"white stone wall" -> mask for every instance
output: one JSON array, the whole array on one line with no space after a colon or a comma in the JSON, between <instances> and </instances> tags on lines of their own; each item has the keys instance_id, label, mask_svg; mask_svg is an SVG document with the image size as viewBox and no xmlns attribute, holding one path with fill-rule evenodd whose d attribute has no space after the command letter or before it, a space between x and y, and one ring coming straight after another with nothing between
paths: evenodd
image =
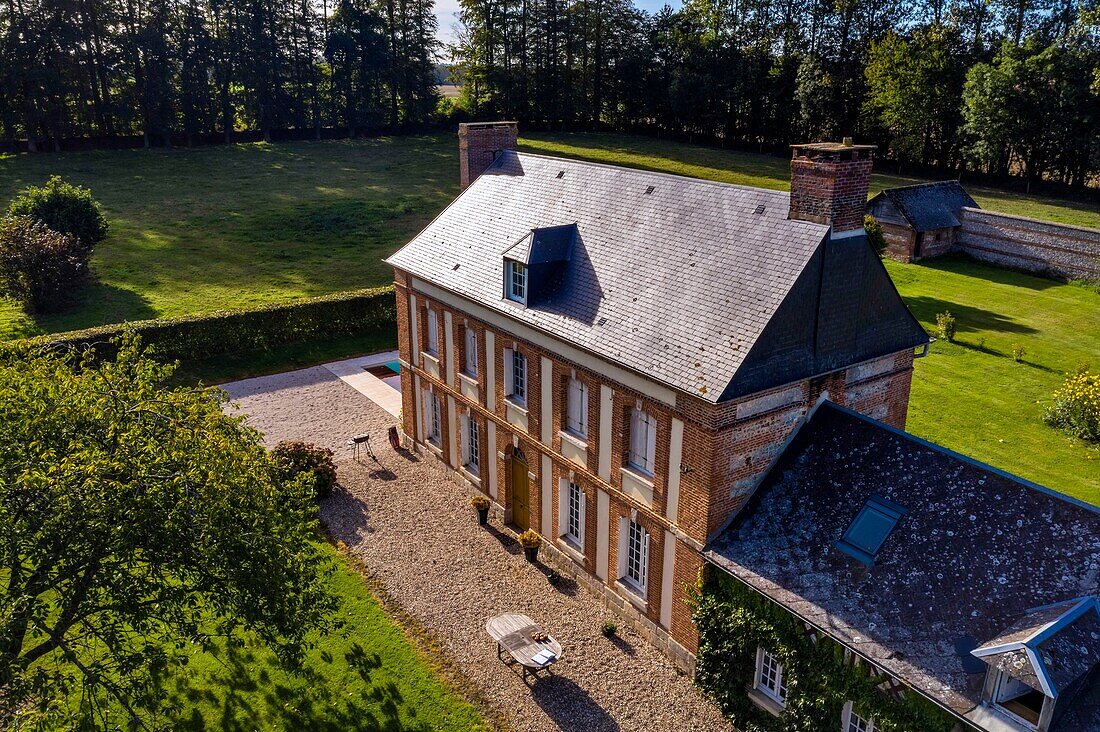
<instances>
[{"instance_id":1,"label":"white stone wall","mask_svg":"<svg viewBox=\"0 0 1100 732\"><path fill-rule=\"evenodd\" d=\"M1059 224L965 207L962 211L962 226L955 244L955 249L979 260L999 265L1036 272L1044 272L1071 279L1100 279L1100 230Z\"/></svg>"}]
</instances>

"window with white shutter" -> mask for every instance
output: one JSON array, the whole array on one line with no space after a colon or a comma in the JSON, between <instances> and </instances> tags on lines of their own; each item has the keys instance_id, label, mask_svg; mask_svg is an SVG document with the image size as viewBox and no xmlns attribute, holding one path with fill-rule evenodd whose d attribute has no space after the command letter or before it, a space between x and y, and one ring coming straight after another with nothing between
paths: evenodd
<instances>
[{"instance_id":1,"label":"window with white shutter","mask_svg":"<svg viewBox=\"0 0 1100 732\"><path fill-rule=\"evenodd\" d=\"M624 582L640 593L644 595L646 590L648 574L649 535L644 527L636 521L627 521L627 527L625 572L622 578Z\"/></svg>"},{"instance_id":2,"label":"window with white shutter","mask_svg":"<svg viewBox=\"0 0 1100 732\"><path fill-rule=\"evenodd\" d=\"M588 390L587 385L578 379L572 378L568 381L567 396L567 430L576 435L583 438L587 436Z\"/></svg>"},{"instance_id":3,"label":"window with white shutter","mask_svg":"<svg viewBox=\"0 0 1100 732\"><path fill-rule=\"evenodd\" d=\"M426 349L431 355L438 356L439 350L438 315L434 309L428 307L427 312L426 338L427 342Z\"/></svg>"},{"instance_id":4,"label":"window with white shutter","mask_svg":"<svg viewBox=\"0 0 1100 732\"><path fill-rule=\"evenodd\" d=\"M479 474L480 462L480 431L479 426L471 414L464 417L463 433L464 455L464 462L465 466L471 473Z\"/></svg>"},{"instance_id":5,"label":"window with white shutter","mask_svg":"<svg viewBox=\"0 0 1100 732\"><path fill-rule=\"evenodd\" d=\"M630 448L628 462L631 467L644 473L652 475L654 471L655 461L656 435L656 420L654 416L638 408L634 408L631 412L630 429Z\"/></svg>"},{"instance_id":6,"label":"window with white shutter","mask_svg":"<svg viewBox=\"0 0 1100 732\"><path fill-rule=\"evenodd\" d=\"M440 414L441 410L440 399L435 395L430 392L424 391L425 417L425 428L428 441L437 446L441 446L441 429Z\"/></svg>"},{"instance_id":7,"label":"window with white shutter","mask_svg":"<svg viewBox=\"0 0 1100 732\"><path fill-rule=\"evenodd\" d=\"M466 326L464 334L464 371L469 377L477 378L478 372L478 348L476 332L473 328Z\"/></svg>"},{"instance_id":8,"label":"window with white shutter","mask_svg":"<svg viewBox=\"0 0 1100 732\"><path fill-rule=\"evenodd\" d=\"M505 288L508 299L522 303L526 302L528 285L527 280L527 274L528 270L526 266L518 262L511 260L505 260Z\"/></svg>"}]
</instances>

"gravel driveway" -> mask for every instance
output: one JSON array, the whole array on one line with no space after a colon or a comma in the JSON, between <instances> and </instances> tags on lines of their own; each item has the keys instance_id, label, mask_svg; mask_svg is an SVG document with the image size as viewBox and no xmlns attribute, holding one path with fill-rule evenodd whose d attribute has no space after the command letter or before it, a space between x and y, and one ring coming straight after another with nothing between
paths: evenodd
<instances>
[{"instance_id":1,"label":"gravel driveway","mask_svg":"<svg viewBox=\"0 0 1100 732\"><path fill-rule=\"evenodd\" d=\"M619 637L611 641L600 634L601 620L611 617L596 598L569 580L552 587L545 577L548 567L527 564L512 532L493 520L488 528L479 528L464 489L452 482L443 466L431 458L399 455L389 448L384 435L393 418L322 367L227 384L223 387L271 443L293 437L329 446L337 453L341 489L321 505L321 517L331 532L349 546L387 593L431 634L450 663L474 686L496 715L518 730L563 730L591 732L613 730L730 730L715 706L703 700L691 682L642 639L619 623ZM507 611L531 615L561 642L564 652L551 677L544 677L529 689L516 670L497 659L495 645L483 630L487 618ZM344 442L349 435L370 431L380 462L354 463Z\"/></svg>"}]
</instances>

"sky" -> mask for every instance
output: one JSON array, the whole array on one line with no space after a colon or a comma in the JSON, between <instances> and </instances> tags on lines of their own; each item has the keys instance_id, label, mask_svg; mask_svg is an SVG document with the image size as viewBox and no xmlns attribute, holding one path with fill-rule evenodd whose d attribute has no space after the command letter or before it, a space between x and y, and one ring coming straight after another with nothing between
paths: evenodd
<instances>
[{"instance_id":1,"label":"sky","mask_svg":"<svg viewBox=\"0 0 1100 732\"><path fill-rule=\"evenodd\" d=\"M452 44L455 40L454 26L458 25L459 0L435 0L435 10L438 22L438 39L445 44ZM666 4L670 5L675 8L679 8L682 4L681 0L634 0L635 6L648 12L655 12ZM444 60L449 60L445 56Z\"/></svg>"}]
</instances>

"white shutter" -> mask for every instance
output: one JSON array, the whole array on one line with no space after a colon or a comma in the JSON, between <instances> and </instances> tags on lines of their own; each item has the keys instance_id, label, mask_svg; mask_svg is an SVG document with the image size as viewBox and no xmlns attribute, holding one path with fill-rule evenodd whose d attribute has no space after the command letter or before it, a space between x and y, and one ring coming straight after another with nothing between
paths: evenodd
<instances>
[{"instance_id":1,"label":"white shutter","mask_svg":"<svg viewBox=\"0 0 1100 732\"><path fill-rule=\"evenodd\" d=\"M646 435L647 439L646 446L646 458L645 469L654 473L656 452L655 453L656 439L656 419L653 415L645 414L646 428Z\"/></svg>"},{"instance_id":2,"label":"white shutter","mask_svg":"<svg viewBox=\"0 0 1100 732\"><path fill-rule=\"evenodd\" d=\"M635 407L631 412L630 435L630 462L637 467L646 469L645 454L647 439L645 432L645 414Z\"/></svg>"},{"instance_id":3,"label":"white shutter","mask_svg":"<svg viewBox=\"0 0 1100 732\"><path fill-rule=\"evenodd\" d=\"M618 545L618 557L617 578L624 578L627 574L627 555L629 544L629 520L622 516L619 520Z\"/></svg>"},{"instance_id":4,"label":"white shutter","mask_svg":"<svg viewBox=\"0 0 1100 732\"><path fill-rule=\"evenodd\" d=\"M427 314L427 342L428 346L427 350L434 355L438 353L438 320L437 315L434 309L428 307Z\"/></svg>"},{"instance_id":5,"label":"white shutter","mask_svg":"<svg viewBox=\"0 0 1100 732\"><path fill-rule=\"evenodd\" d=\"M586 513L586 505L587 503L586 494L582 487L578 484L580 495L580 540L582 553L584 551L585 541Z\"/></svg>"},{"instance_id":6,"label":"white shutter","mask_svg":"<svg viewBox=\"0 0 1100 732\"><path fill-rule=\"evenodd\" d=\"M581 434L587 436L588 392L587 384L578 380L579 389L578 390L579 394L578 419Z\"/></svg>"},{"instance_id":7,"label":"white shutter","mask_svg":"<svg viewBox=\"0 0 1100 732\"><path fill-rule=\"evenodd\" d=\"M568 521L569 481L563 478L558 481L558 528L557 533L558 537L567 535Z\"/></svg>"},{"instance_id":8,"label":"white shutter","mask_svg":"<svg viewBox=\"0 0 1100 732\"><path fill-rule=\"evenodd\" d=\"M469 415L462 415L459 420L460 424L460 440L461 438L460 448L461 464L464 465L470 462L470 449L471 445L470 441L469 420Z\"/></svg>"},{"instance_id":9,"label":"white shutter","mask_svg":"<svg viewBox=\"0 0 1100 732\"><path fill-rule=\"evenodd\" d=\"M503 352L504 378L504 390L505 396L511 396L513 392L513 349L505 348Z\"/></svg>"},{"instance_id":10,"label":"white shutter","mask_svg":"<svg viewBox=\"0 0 1100 732\"><path fill-rule=\"evenodd\" d=\"M478 370L478 358L476 332L468 326L465 329L465 359L466 370L469 375L476 377Z\"/></svg>"}]
</instances>

